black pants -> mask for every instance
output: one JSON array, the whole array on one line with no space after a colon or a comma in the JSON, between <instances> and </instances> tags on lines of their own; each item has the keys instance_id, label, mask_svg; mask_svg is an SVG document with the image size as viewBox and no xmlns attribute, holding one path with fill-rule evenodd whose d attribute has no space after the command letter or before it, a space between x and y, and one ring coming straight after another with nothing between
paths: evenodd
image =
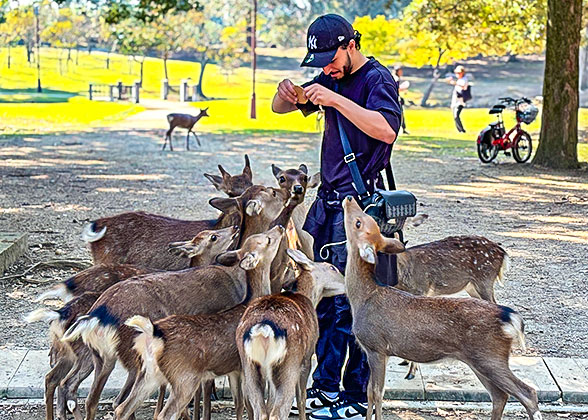
<instances>
[{"instance_id":1,"label":"black pants","mask_svg":"<svg viewBox=\"0 0 588 420\"><path fill-rule=\"evenodd\" d=\"M461 113L465 106L460 104L453 107L452 108L453 115L456 127L459 132L463 133L467 132L463 126L460 116Z\"/></svg>"}]
</instances>

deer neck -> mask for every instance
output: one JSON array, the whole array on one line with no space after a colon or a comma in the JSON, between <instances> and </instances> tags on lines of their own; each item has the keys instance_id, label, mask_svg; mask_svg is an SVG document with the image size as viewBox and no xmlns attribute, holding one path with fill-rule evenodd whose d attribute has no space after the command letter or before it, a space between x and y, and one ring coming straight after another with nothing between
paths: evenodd
<instances>
[{"instance_id":1,"label":"deer neck","mask_svg":"<svg viewBox=\"0 0 588 420\"><path fill-rule=\"evenodd\" d=\"M204 116L203 113L201 113L195 117L194 125L197 122Z\"/></svg>"},{"instance_id":2,"label":"deer neck","mask_svg":"<svg viewBox=\"0 0 588 420\"><path fill-rule=\"evenodd\" d=\"M256 268L246 271L247 293L244 303L247 303L252 300L259 297L271 294L270 281L270 264L262 264Z\"/></svg>"},{"instance_id":3,"label":"deer neck","mask_svg":"<svg viewBox=\"0 0 588 420\"><path fill-rule=\"evenodd\" d=\"M299 202L294 200L290 199L288 205L282 209L280 213L273 222L270 223L269 229L270 229L278 225L285 227L287 227L289 221L295 208L298 206Z\"/></svg>"},{"instance_id":4,"label":"deer neck","mask_svg":"<svg viewBox=\"0 0 588 420\"><path fill-rule=\"evenodd\" d=\"M319 297L315 296L314 289L314 280L312 276L309 272L303 271L299 275L296 280L296 292L304 296L309 299L312 303L315 308L319 302Z\"/></svg>"},{"instance_id":5,"label":"deer neck","mask_svg":"<svg viewBox=\"0 0 588 420\"><path fill-rule=\"evenodd\" d=\"M348 246L348 254L345 275L345 287L348 298L352 306L360 305L364 302L375 292L378 287L375 281L375 266L366 262L361 258L357 247L353 246Z\"/></svg>"}]
</instances>

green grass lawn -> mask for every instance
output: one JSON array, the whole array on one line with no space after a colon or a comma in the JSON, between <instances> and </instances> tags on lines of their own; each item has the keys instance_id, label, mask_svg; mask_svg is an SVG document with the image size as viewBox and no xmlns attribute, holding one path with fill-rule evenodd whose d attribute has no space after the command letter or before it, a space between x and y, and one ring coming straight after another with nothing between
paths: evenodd
<instances>
[{"instance_id":1,"label":"green grass lawn","mask_svg":"<svg viewBox=\"0 0 588 420\"><path fill-rule=\"evenodd\" d=\"M7 48L0 48L0 130L3 134L74 130L104 125L142 110L140 106L124 103L89 101L78 95L86 95L89 81L108 84L120 81L128 85L138 79L139 65L125 56L111 54L110 69L106 69L106 54L100 51L89 54L85 51L79 52L79 65L75 65L75 60L65 65L66 51L52 48L41 48L41 71L43 94L36 93L36 65L27 63L24 47L12 48L12 69L6 68ZM294 70L258 70L256 87L257 99L257 120L250 119L251 72L245 67L237 69L229 78L222 74L218 66L209 63L204 76L204 92L212 100L194 103L195 107L209 107L211 117L201 120L198 129L215 132L304 132L308 133L317 132L320 126L314 114L306 118L299 113L278 115L271 112L270 105L278 82L287 77L300 84L303 80L301 73ZM447 153L471 156L478 132L494 119L484 107L463 110L462 119L468 132L464 134L456 133L450 110L446 108L426 109L411 107L406 109L407 127L411 134L402 136L396 148L411 153ZM146 58L142 97L158 97L163 73L162 59ZM197 80L199 69L199 63L177 60L168 60L169 84L176 85L187 76ZM588 161L588 109L581 109L579 126L581 139L578 148L580 161ZM539 119L525 128L537 142L540 123ZM514 112L505 112L505 119L508 129L514 124ZM285 55L294 59L301 53L293 49ZM276 50L269 50L273 54L284 54ZM60 70L59 57L63 59Z\"/></svg>"}]
</instances>

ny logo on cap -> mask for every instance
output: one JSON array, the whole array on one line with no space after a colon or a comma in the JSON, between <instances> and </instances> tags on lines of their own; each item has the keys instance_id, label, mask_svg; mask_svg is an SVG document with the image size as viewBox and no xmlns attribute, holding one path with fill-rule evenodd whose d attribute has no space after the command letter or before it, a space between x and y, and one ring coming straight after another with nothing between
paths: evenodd
<instances>
[{"instance_id":1,"label":"ny logo on cap","mask_svg":"<svg viewBox=\"0 0 588 420\"><path fill-rule=\"evenodd\" d=\"M317 48L316 44L317 40L317 37L314 35L310 35L308 39L308 49L315 49Z\"/></svg>"}]
</instances>

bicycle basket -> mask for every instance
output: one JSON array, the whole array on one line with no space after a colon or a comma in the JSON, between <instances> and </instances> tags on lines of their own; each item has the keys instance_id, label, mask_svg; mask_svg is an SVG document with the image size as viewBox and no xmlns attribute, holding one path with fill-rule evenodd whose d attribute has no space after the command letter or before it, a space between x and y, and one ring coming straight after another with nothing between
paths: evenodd
<instances>
[{"instance_id":1,"label":"bicycle basket","mask_svg":"<svg viewBox=\"0 0 588 420\"><path fill-rule=\"evenodd\" d=\"M533 122L536 118L538 114L538 108L531 104L527 104L525 108L522 108L517 111L517 118L523 122L527 124L529 124Z\"/></svg>"}]
</instances>

